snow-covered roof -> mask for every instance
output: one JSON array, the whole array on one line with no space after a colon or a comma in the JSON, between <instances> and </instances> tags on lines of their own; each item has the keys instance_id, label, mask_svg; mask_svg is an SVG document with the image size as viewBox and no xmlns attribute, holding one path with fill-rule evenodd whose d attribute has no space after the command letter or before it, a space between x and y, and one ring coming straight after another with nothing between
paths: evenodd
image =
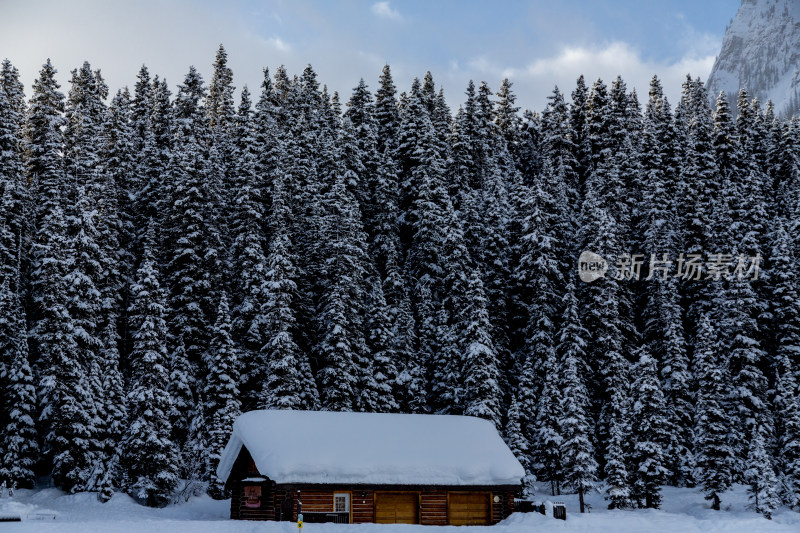
<instances>
[{"instance_id":1,"label":"snow-covered roof","mask_svg":"<svg viewBox=\"0 0 800 533\"><path fill-rule=\"evenodd\" d=\"M242 447L246 447L260 473L278 483L423 485L517 485L525 474L523 468L501 438L492 423L478 418L462 416L261 410L244 413L235 421L232 435L222 455L217 471L220 479L227 480Z\"/></svg>"}]
</instances>

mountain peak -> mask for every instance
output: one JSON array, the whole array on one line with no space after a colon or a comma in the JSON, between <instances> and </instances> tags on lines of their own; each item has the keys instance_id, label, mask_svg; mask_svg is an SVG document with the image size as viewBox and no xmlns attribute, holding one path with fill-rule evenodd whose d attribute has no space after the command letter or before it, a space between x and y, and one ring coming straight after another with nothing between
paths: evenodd
<instances>
[{"instance_id":1,"label":"mountain peak","mask_svg":"<svg viewBox=\"0 0 800 533\"><path fill-rule=\"evenodd\" d=\"M716 59L707 83L710 95L715 99L722 89L733 104L740 89L744 88L754 97L764 103L768 100L772 100L777 115L785 117L800 113L800 0L743 0L735 16L726 31L720 52Z\"/></svg>"}]
</instances>

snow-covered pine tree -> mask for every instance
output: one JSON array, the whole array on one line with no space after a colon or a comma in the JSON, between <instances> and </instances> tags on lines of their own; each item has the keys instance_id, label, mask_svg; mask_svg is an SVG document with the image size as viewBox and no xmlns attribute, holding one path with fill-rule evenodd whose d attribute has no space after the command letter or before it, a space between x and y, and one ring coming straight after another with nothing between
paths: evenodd
<instances>
[{"instance_id":1,"label":"snow-covered pine tree","mask_svg":"<svg viewBox=\"0 0 800 533\"><path fill-rule=\"evenodd\" d=\"M772 242L769 273L771 330L773 350L772 363L775 380L772 402L774 415L776 447L775 458L781 480L780 493L784 502L791 507L800 507L800 400L797 380L798 348L800 341L800 315L798 290L795 273L795 259L794 248L782 217L777 217L771 237Z\"/></svg>"},{"instance_id":2,"label":"snow-covered pine tree","mask_svg":"<svg viewBox=\"0 0 800 533\"><path fill-rule=\"evenodd\" d=\"M208 493L215 499L225 499L224 481L216 477L216 470L223 451L230 437L235 419L241 414L241 403L237 384L239 380L239 363L237 349L231 336L232 327L227 296L224 292L218 307L216 320L211 333L211 344L205 357L206 377L204 392L205 408L205 419L208 425L206 429L208 437L207 462L207 471L205 475L210 479Z\"/></svg>"},{"instance_id":3,"label":"snow-covered pine tree","mask_svg":"<svg viewBox=\"0 0 800 533\"><path fill-rule=\"evenodd\" d=\"M135 207L137 212L138 238L137 251L140 255L148 225L151 221L160 228L159 239L166 239L166 232L172 212L173 194L176 184L174 175L169 171L177 128L176 111L171 102L171 94L166 81L155 76L152 82L149 111L150 117L149 128L144 132L143 145L138 163L141 184L135 197ZM158 254L159 264L165 264L168 260L169 242L159 243L160 249Z\"/></svg>"},{"instance_id":4,"label":"snow-covered pine tree","mask_svg":"<svg viewBox=\"0 0 800 533\"><path fill-rule=\"evenodd\" d=\"M344 155L345 165L348 169L353 171L358 179L351 185L351 189L355 195L362 212L365 229L371 237L375 223L376 211L373 199L378 180L384 179L379 172L379 166L382 162L381 154L377 149L377 123L373 117L374 107L372 95L368 90L366 83L361 79L347 103L347 108L344 115L353 129L354 141Z\"/></svg>"},{"instance_id":5,"label":"snow-covered pine tree","mask_svg":"<svg viewBox=\"0 0 800 533\"><path fill-rule=\"evenodd\" d=\"M683 236L685 257L695 254L714 253L707 250L715 250L717 246L716 237L713 232L712 214L715 210L715 203L718 199L719 175L714 154L713 142L714 128L706 90L701 82L687 77L677 112L682 120L681 128L686 127L688 134L686 141L684 164L680 173L681 190L685 192L678 215L680 220L684 220ZM687 323L695 326L686 332L688 339L693 340L697 337L697 329L702 315L711 312L713 295L710 283L697 283L693 282L684 284Z\"/></svg>"},{"instance_id":6,"label":"snow-covered pine tree","mask_svg":"<svg viewBox=\"0 0 800 533\"><path fill-rule=\"evenodd\" d=\"M675 150L671 111L658 78L654 76L651 81L649 97L644 118L641 157L642 170L647 176L644 186L639 224L643 238L643 249L646 260L654 259L653 270L648 269L645 292L646 304L644 308L643 342L653 357L659 362L669 425L669 441L665 450L666 456L664 465L669 471L669 479L672 484L684 484L691 480L691 457L690 453L692 420L689 364L683 325L678 280L671 265L662 261L678 257L680 242L680 230L677 212L678 196L676 189L678 167L673 154Z\"/></svg>"},{"instance_id":7,"label":"snow-covered pine tree","mask_svg":"<svg viewBox=\"0 0 800 533\"><path fill-rule=\"evenodd\" d=\"M110 203L109 193L116 193L114 204L107 207L114 209L117 225L116 245L118 257L118 264L114 266L118 276L119 287L116 293L116 301L111 299L117 304L114 315L119 314L121 327L120 332L122 337L120 345L124 354L127 354L130 343L127 326L127 309L129 305L129 288L136 264L135 252L137 223L133 200L139 187L137 159L138 155L134 147L136 143L134 124L132 120L132 102L129 90L125 88L117 92L110 105L106 130L107 141L103 153L103 167L107 184L114 184L105 191L104 203ZM112 283L106 290L107 296L114 291Z\"/></svg>"},{"instance_id":8,"label":"snow-covered pine tree","mask_svg":"<svg viewBox=\"0 0 800 533\"><path fill-rule=\"evenodd\" d=\"M208 346L208 334L218 301L217 292L222 286L217 281L221 274L220 235L212 213L215 203L209 171L207 150L208 134L203 121L203 111L200 102L205 93L201 76L191 67L175 101L176 134L168 170L168 177L173 188L167 226L161 229L165 234L165 273L169 294L169 311L170 343L182 339L188 364L180 366L190 369L189 382L197 377L197 369ZM181 418L189 421L189 413L183 412Z\"/></svg>"},{"instance_id":9,"label":"snow-covered pine tree","mask_svg":"<svg viewBox=\"0 0 800 533\"><path fill-rule=\"evenodd\" d=\"M302 407L299 369L300 351L294 340L296 323L293 306L297 288L294 280L297 274L287 220L289 211L282 175L277 174L272 183L272 208L269 218L269 226L272 232L268 250L265 275L267 281L265 299L262 310L264 321L266 340L262 347L259 358L267 367L266 376L259 391L260 397L258 403L259 407L278 409L297 409Z\"/></svg>"},{"instance_id":10,"label":"snow-covered pine tree","mask_svg":"<svg viewBox=\"0 0 800 533\"><path fill-rule=\"evenodd\" d=\"M233 72L228 66L228 56L224 47L221 43L217 50L213 67L213 72L206 97L204 106L211 131L218 135L234 127L236 112L233 93L235 89L232 84L233 80Z\"/></svg>"},{"instance_id":11,"label":"snow-covered pine tree","mask_svg":"<svg viewBox=\"0 0 800 533\"><path fill-rule=\"evenodd\" d=\"M26 279L28 264L27 248L30 244L30 232L33 227L30 218L31 208L29 192L26 180L23 153L23 133L25 113L24 97L17 69L7 59L0 63L0 196L3 206L0 222L13 238L6 243L5 252L0 257L0 283L8 277L9 286L16 284L14 272L21 269L21 281Z\"/></svg>"},{"instance_id":12,"label":"snow-covered pine tree","mask_svg":"<svg viewBox=\"0 0 800 533\"><path fill-rule=\"evenodd\" d=\"M520 158L518 151L521 144L520 139L520 132L521 120L518 114L520 108L515 105L516 101L516 96L512 89L513 83L508 78L504 78L496 95L497 99L494 106L493 119L497 126L499 135L503 138L517 169L519 168L518 162Z\"/></svg>"},{"instance_id":13,"label":"snow-covered pine tree","mask_svg":"<svg viewBox=\"0 0 800 533\"><path fill-rule=\"evenodd\" d=\"M630 432L629 364L623 354L624 344L624 326L620 308L620 282L613 279L605 279L584 288L584 303L585 313L582 319L590 332L588 361L596 361L603 386L599 398L601 406L598 424L601 442L605 444L603 469L611 508L624 508L630 506L629 475L627 468L627 461ZM604 208L593 208L596 193L590 184L589 194L583 205L585 249L594 251L602 256L611 256L619 247L614 220ZM614 172L602 162L599 173L593 173L590 183L605 172Z\"/></svg>"},{"instance_id":14,"label":"snow-covered pine tree","mask_svg":"<svg viewBox=\"0 0 800 533\"><path fill-rule=\"evenodd\" d=\"M233 336L237 339L241 352L243 390L247 396L244 400L246 410L253 408L258 402L261 392L261 381L266 363L258 355L265 343L263 307L266 299L266 267L264 225L264 198L260 187L262 180L258 175L258 157L249 92L246 86L242 91L241 101L235 123L232 158L235 169L231 171L233 205L227 218L232 245L230 259L233 276L232 306L233 326Z\"/></svg>"},{"instance_id":15,"label":"snow-covered pine tree","mask_svg":"<svg viewBox=\"0 0 800 533\"><path fill-rule=\"evenodd\" d=\"M607 440L605 444L604 468L606 487L606 498L610 500L609 509L623 509L631 506L631 490L627 466L630 443L630 425L629 421L630 407L629 399L622 383L613 388L603 412L607 420ZM624 374L616 380L621 381L628 377ZM627 375L627 368L623 370Z\"/></svg>"},{"instance_id":16,"label":"snow-covered pine tree","mask_svg":"<svg viewBox=\"0 0 800 533\"><path fill-rule=\"evenodd\" d=\"M118 485L120 478L119 466L121 442L128 419L127 414L123 375L120 369L120 355L118 347L118 338L115 321L107 321L101 336L103 345L97 361L99 366L100 386L100 397L95 399L95 403L99 416L103 418L102 430L99 436L102 440L102 461L96 471L95 475L100 477L95 486L100 489L99 499L104 502L109 500L113 493L113 487Z\"/></svg>"},{"instance_id":17,"label":"snow-covered pine tree","mask_svg":"<svg viewBox=\"0 0 800 533\"><path fill-rule=\"evenodd\" d=\"M362 411L383 413L398 412L399 406L394 395L394 387L397 377L397 370L396 366L397 355L392 340L391 320L379 277L373 268L368 281L369 287L366 306L367 312L366 329L368 352L371 356L362 359L370 362L369 368L361 371L362 382L360 386L361 394L359 405Z\"/></svg>"},{"instance_id":18,"label":"snow-covered pine tree","mask_svg":"<svg viewBox=\"0 0 800 533\"><path fill-rule=\"evenodd\" d=\"M752 509L761 514L768 519L772 519L772 514L780 504L777 487L777 481L771 458L766 448L765 441L761 428L755 426L749 444L746 462L747 467L743 474L746 482L749 486L748 491Z\"/></svg>"},{"instance_id":19,"label":"snow-covered pine tree","mask_svg":"<svg viewBox=\"0 0 800 533\"><path fill-rule=\"evenodd\" d=\"M527 494L532 487L536 477L528 473L532 471L530 456L530 444L522 426L522 418L520 405L515 395L513 396L508 410L507 421L503 435L506 443L525 470L526 475L523 479L523 494Z\"/></svg>"},{"instance_id":20,"label":"snow-covered pine tree","mask_svg":"<svg viewBox=\"0 0 800 533\"><path fill-rule=\"evenodd\" d=\"M132 305L129 315L134 333L133 351L130 356L131 383L127 398L128 402L128 423L123 440L122 466L127 480L127 492L150 506L164 506L169 502L178 482L178 456L176 447L170 437L171 428L169 416L173 404L167 389L169 381L167 366L167 328L165 320L166 310L164 295L158 279L158 270L148 242L132 290ZM152 226L148 233L152 234Z\"/></svg>"},{"instance_id":21,"label":"snow-covered pine tree","mask_svg":"<svg viewBox=\"0 0 800 533\"><path fill-rule=\"evenodd\" d=\"M490 333L490 326L486 298L479 271L473 269L467 281L466 294L467 305L462 311L461 320L468 320L467 327L462 329L464 335L461 341L464 352L464 386L464 415L475 416L492 421L497 429L501 429L502 415L501 411L502 393L500 389L500 376L496 351Z\"/></svg>"},{"instance_id":22,"label":"snow-covered pine tree","mask_svg":"<svg viewBox=\"0 0 800 533\"><path fill-rule=\"evenodd\" d=\"M790 357L785 356L776 363L775 376L775 392L773 403L775 414L776 437L777 449L775 456L779 474L779 493L783 502L793 508L800 507L800 391Z\"/></svg>"},{"instance_id":23,"label":"snow-covered pine tree","mask_svg":"<svg viewBox=\"0 0 800 533\"><path fill-rule=\"evenodd\" d=\"M62 204L65 200L67 187L64 182L62 118L64 98L55 79L56 71L48 60L44 65L34 86L27 124L28 175L34 180L38 189L36 200L36 237L32 242L33 269L31 274L33 299L36 311L32 338L39 384L40 423L45 442L46 464L51 465L54 483L67 491L85 489L91 461L90 431L91 411L86 409L91 400L85 369L77 357L78 350L71 318L67 309L67 234Z\"/></svg>"},{"instance_id":24,"label":"snow-covered pine tree","mask_svg":"<svg viewBox=\"0 0 800 533\"><path fill-rule=\"evenodd\" d=\"M588 177L591 166L591 148L588 139L587 113L588 109L588 89L585 83L584 76L580 75L576 82L576 86L571 95L572 102L570 106L569 115L570 139L574 147L574 153L577 164L577 168L579 187L579 192L582 198L585 191L585 182Z\"/></svg>"},{"instance_id":25,"label":"snow-covered pine tree","mask_svg":"<svg viewBox=\"0 0 800 533\"><path fill-rule=\"evenodd\" d=\"M581 513L585 510L584 495L596 487L598 466L594 458L594 448L591 437L592 425L590 410L591 405L585 382L586 367L585 358L585 347L589 334L581 324L574 284L569 280L562 301L562 313L560 333L558 338L557 353L559 360L559 384L562 403L560 411L563 417L560 428L562 437L561 454L564 482L578 493Z\"/></svg>"},{"instance_id":26,"label":"snow-covered pine tree","mask_svg":"<svg viewBox=\"0 0 800 533\"><path fill-rule=\"evenodd\" d=\"M358 363L361 358L366 356L366 343L363 326L367 264L366 236L363 232L359 210L354 196L347 188L348 175L352 172L339 169L332 177L332 186L324 199L325 216L324 220L325 280L317 317L319 341L315 350L320 366L317 374L323 408L335 411L350 411L356 407L359 380Z\"/></svg>"},{"instance_id":27,"label":"snow-covered pine tree","mask_svg":"<svg viewBox=\"0 0 800 533\"><path fill-rule=\"evenodd\" d=\"M522 333L524 358L529 358L536 371L537 381L528 385L537 389L536 417L527 414L535 424L535 434L529 437L538 467L544 468L543 477L554 476L551 480L554 495L561 477L559 462L561 438L559 428L561 403L556 373L556 327L559 312L558 305L564 280L561 268L567 254L563 186L561 175L555 175L549 159L545 159L542 179L520 191L522 203L518 209L521 220L520 237L515 250L517 261L514 275L515 285L519 291L517 298L522 307L526 322Z\"/></svg>"},{"instance_id":28,"label":"snow-covered pine tree","mask_svg":"<svg viewBox=\"0 0 800 533\"><path fill-rule=\"evenodd\" d=\"M510 183L516 183L518 179L511 155L503 145L495 149L497 155L485 182L482 203L476 206L485 214L482 225L484 229L474 232L481 236L480 248L471 253L472 258L478 261L487 300L487 310L490 322L490 332L497 354L498 364L504 369L510 367L511 349L509 322L509 286L512 274L512 260L511 231L512 207L509 191ZM505 381L505 375L501 375L501 387Z\"/></svg>"},{"instance_id":29,"label":"snow-covered pine tree","mask_svg":"<svg viewBox=\"0 0 800 533\"><path fill-rule=\"evenodd\" d=\"M562 378L556 352L555 346L551 344L544 351L540 350L537 356L544 359L538 359L538 372L543 375L539 397L533 419L534 432L531 440L535 443L532 447L535 468L538 479L549 482L552 496L561 495L561 486L564 480L562 454L563 437L561 426L565 417L562 409L565 399L562 395L559 382Z\"/></svg>"},{"instance_id":30,"label":"snow-covered pine tree","mask_svg":"<svg viewBox=\"0 0 800 533\"><path fill-rule=\"evenodd\" d=\"M467 314L467 307L471 305L468 295L471 259L466 246L466 241L457 212L448 201L446 209L446 217L441 223L445 224L440 259L443 266L443 303L439 325L442 329L440 352L428 363L431 369L430 386L430 401L432 409L440 413L462 414L465 407L464 375L468 342L467 333L476 317Z\"/></svg>"},{"instance_id":31,"label":"snow-covered pine tree","mask_svg":"<svg viewBox=\"0 0 800 533\"><path fill-rule=\"evenodd\" d=\"M669 472L664 466L666 461L665 452L669 428L666 416L664 396L661 390L655 359L650 355L645 347L639 347L638 361L633 370L635 377L632 383L631 437L633 441L631 460L632 466L632 499L641 508L659 508L662 500L660 487L665 481Z\"/></svg>"},{"instance_id":32,"label":"snow-covered pine tree","mask_svg":"<svg viewBox=\"0 0 800 533\"><path fill-rule=\"evenodd\" d=\"M731 422L724 409L724 404L726 397L726 374L719 348L717 334L708 315L703 315L699 325L694 354L694 375L698 384L695 409L694 450L696 468L695 479L705 492L705 498L712 501L712 509L720 510L721 495L731 487L734 454L727 440L731 429Z\"/></svg>"},{"instance_id":33,"label":"snow-covered pine tree","mask_svg":"<svg viewBox=\"0 0 800 533\"><path fill-rule=\"evenodd\" d=\"M730 440L738 463L735 469L736 474L743 472L743 462L748 452L748 436L752 434L754 425L768 431L771 426L766 404L768 381L762 370L766 356L761 344L757 316L761 303L749 279L733 276L720 290L718 308L719 317L720 344L727 356L727 370L730 376L729 407L737 415L734 427L730 428ZM734 247L734 258L739 248Z\"/></svg>"},{"instance_id":34,"label":"snow-covered pine tree","mask_svg":"<svg viewBox=\"0 0 800 533\"><path fill-rule=\"evenodd\" d=\"M374 117L377 125L377 149L379 153L386 153L388 147L390 153L395 145L395 141L400 121L397 99L396 98L396 88L392 78L390 66L387 63L383 68L379 80L379 87L376 93Z\"/></svg>"},{"instance_id":35,"label":"snow-covered pine tree","mask_svg":"<svg viewBox=\"0 0 800 533\"><path fill-rule=\"evenodd\" d=\"M2 458L0 469L0 482L12 487L25 488L34 488L34 466L39 457L35 423L36 411L36 393L33 374L28 358L28 347L24 311L21 300L16 291L18 282L13 285L6 278L0 285L0 364L0 381L2 388L3 425L0 429L0 451Z\"/></svg>"},{"instance_id":36,"label":"snow-covered pine tree","mask_svg":"<svg viewBox=\"0 0 800 533\"><path fill-rule=\"evenodd\" d=\"M629 364L624 354L632 326L629 321L629 306L615 267L611 267L603 280L583 286L582 301L584 308L582 322L590 333L587 361L594 365L593 370L602 381L602 387L597 386L591 394L599 407L599 414L597 430L600 443L605 445L603 466L611 508L630 507L629 474L627 468L627 459L629 442L630 374ZM588 104L588 141L592 147L592 168L586 184L586 193L581 208L581 226L579 235L582 248L608 258L621 254L625 229L614 215L624 208L617 203L622 191L618 162L612 146L614 124L608 102L607 89L599 79L593 85Z\"/></svg>"},{"instance_id":37,"label":"snow-covered pine tree","mask_svg":"<svg viewBox=\"0 0 800 533\"><path fill-rule=\"evenodd\" d=\"M401 243L404 235L409 240L403 243L409 246L406 261L406 275L413 279L412 300L415 310L419 351L410 355L405 368L407 376L419 382L404 381L402 385L414 399L409 398L406 407L416 413L425 409L425 383L423 378L426 367L434 362L441 352L442 337L440 333L446 319L442 316L444 268L443 264L446 233L451 226L447 216L452 208L445 184L443 163L434 138L434 129L428 116L425 112L418 81L409 99L409 104L402 115L399 153L404 154L400 160L407 170L407 175L401 172L403 196L402 202L410 202L401 206L406 210L401 216Z\"/></svg>"},{"instance_id":38,"label":"snow-covered pine tree","mask_svg":"<svg viewBox=\"0 0 800 533\"><path fill-rule=\"evenodd\" d=\"M91 202L84 186L78 186L74 196L74 214L67 218L67 230L69 237L66 253L66 308L70 316L76 347L73 356L85 375L83 382L86 390L82 408L90 415L91 421L86 428L88 432L84 437L88 442L88 452L91 456L90 470L95 471L105 463L102 436L105 421L98 410L96 403L101 401L103 396L99 360L104 346L101 336L102 295L100 289L104 272L99 260L101 256L100 237L97 226L98 210ZM87 484L83 490L96 488L94 481L98 477L87 472Z\"/></svg>"}]
</instances>

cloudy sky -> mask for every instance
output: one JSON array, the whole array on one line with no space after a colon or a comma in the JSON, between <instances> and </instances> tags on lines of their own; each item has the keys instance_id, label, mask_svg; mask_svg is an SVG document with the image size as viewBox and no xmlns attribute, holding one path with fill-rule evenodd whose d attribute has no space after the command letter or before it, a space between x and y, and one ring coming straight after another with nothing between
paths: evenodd
<instances>
[{"instance_id":1,"label":"cloudy sky","mask_svg":"<svg viewBox=\"0 0 800 533\"><path fill-rule=\"evenodd\" d=\"M68 88L69 71L86 60L101 70L113 92L123 85L132 86L140 65L147 64L151 72L166 78L174 90L192 64L208 79L217 46L225 44L237 88L245 84L257 92L264 68L285 64L291 73L300 73L307 63L312 63L322 83L346 97L362 76L373 89L383 64L390 63L398 88L407 89L412 78L429 71L444 88L452 109L459 107L468 79L485 80L495 90L504 76L511 78L521 106L541 110L555 84L569 94L579 74L608 81L620 74L643 95L653 73L662 79L668 96L676 104L681 84L687 73L707 79L726 27L737 11L739 0L509 0L493 2L472 0L336 0L231 0L227 1L143 0L128 2L80 0L74 1L3 0L0 58L7 57L21 72L28 91L42 63L48 56L59 71L64 93Z\"/></svg>"}]
</instances>

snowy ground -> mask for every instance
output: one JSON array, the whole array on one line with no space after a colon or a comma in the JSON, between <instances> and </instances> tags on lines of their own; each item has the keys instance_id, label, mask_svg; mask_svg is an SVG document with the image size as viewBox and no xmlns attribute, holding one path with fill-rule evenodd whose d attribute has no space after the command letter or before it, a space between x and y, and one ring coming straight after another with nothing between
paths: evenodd
<instances>
[{"instance_id":1,"label":"snowy ground","mask_svg":"<svg viewBox=\"0 0 800 533\"><path fill-rule=\"evenodd\" d=\"M117 494L106 504L99 503L94 494L66 495L54 488L34 491L19 490L13 499L0 499L0 515L16 514L22 517L22 523L0 523L2 533L32 532L63 533L240 533L295 533L297 529L294 523L276 523L232 521L228 519L228 501L216 502L206 497L194 498L186 504L160 509L150 509L141 506L125 495ZM566 522L535 514L517 514L491 529L476 527L467 529L472 533L592 532L625 533L717 533L799 532L800 528L800 513L780 509L771 521L745 509L747 499L744 487L738 487L723 498L724 511L716 512L709 509L701 494L691 489L664 488L664 509L657 511L606 511L601 495L593 495L589 499L593 506L592 514L577 514L577 498L573 496L546 498L566 502L568 514ZM344 533L355 530L359 532L426 533L453 529L403 525L387 526L367 524L354 526L326 524L306 524L302 533Z\"/></svg>"}]
</instances>

